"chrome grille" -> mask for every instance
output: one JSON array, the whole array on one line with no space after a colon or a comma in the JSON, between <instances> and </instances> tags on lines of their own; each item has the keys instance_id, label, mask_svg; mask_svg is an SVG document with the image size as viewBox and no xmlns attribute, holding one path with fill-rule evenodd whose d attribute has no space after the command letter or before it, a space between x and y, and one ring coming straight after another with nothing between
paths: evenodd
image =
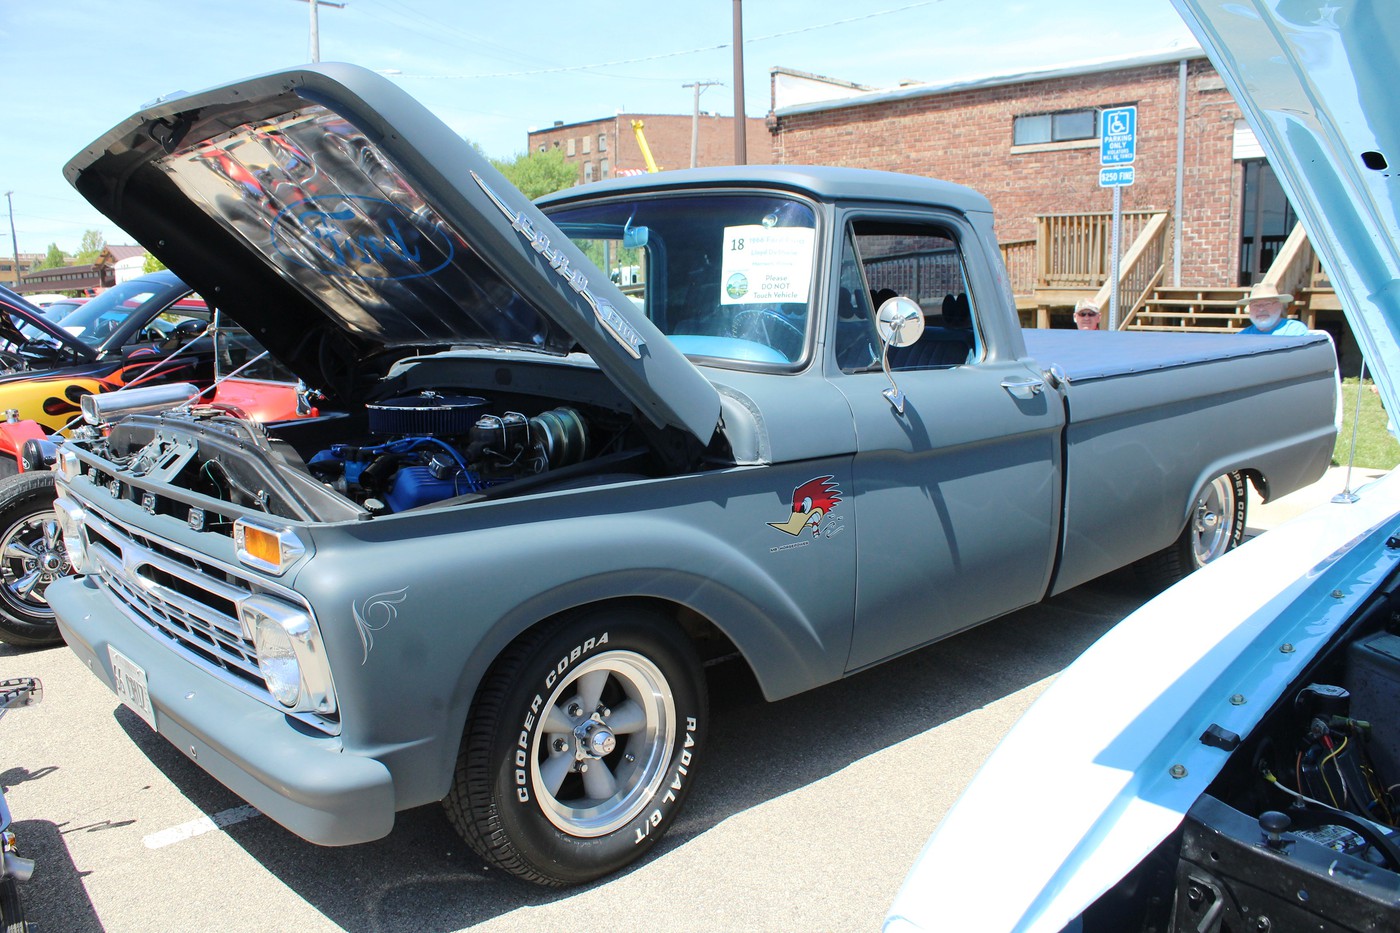
<instances>
[{"instance_id":1,"label":"chrome grille","mask_svg":"<svg viewBox=\"0 0 1400 933\"><path fill-rule=\"evenodd\" d=\"M270 694L261 675L251 634L245 633L237 614L237 601L256 592L267 592L267 586L242 576L238 570L133 529L87 502L85 506L84 535L99 580L125 615L196 664L245 693L326 733L339 733L337 720L316 714L287 712ZM290 591L280 589L270 594L280 599L296 602L310 615L310 608Z\"/></svg>"}]
</instances>

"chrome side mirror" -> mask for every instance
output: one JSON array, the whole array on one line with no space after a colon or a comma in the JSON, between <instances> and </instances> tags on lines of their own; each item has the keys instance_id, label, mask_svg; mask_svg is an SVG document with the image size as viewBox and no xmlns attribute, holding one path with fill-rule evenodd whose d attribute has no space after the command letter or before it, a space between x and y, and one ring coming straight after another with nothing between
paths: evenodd
<instances>
[{"instance_id":1,"label":"chrome side mirror","mask_svg":"<svg viewBox=\"0 0 1400 933\"><path fill-rule=\"evenodd\" d=\"M882 344L882 368L891 385L882 393L899 414L903 415L905 396L897 385L891 372L889 362L889 349L913 345L924 334L925 322L922 308L915 300L901 295L887 299L876 311L876 325Z\"/></svg>"}]
</instances>

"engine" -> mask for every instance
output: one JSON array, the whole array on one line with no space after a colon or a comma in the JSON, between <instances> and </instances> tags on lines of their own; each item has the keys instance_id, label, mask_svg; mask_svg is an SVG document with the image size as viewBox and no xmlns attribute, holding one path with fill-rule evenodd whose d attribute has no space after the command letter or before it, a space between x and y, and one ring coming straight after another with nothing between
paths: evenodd
<instances>
[{"instance_id":1,"label":"engine","mask_svg":"<svg viewBox=\"0 0 1400 933\"><path fill-rule=\"evenodd\" d=\"M1232 753L1226 768L1190 808L1179 830L1084 914L1082 930L1178 933L1234 933L1257 930L1400 930L1400 600L1391 583L1391 592L1368 609L1348 634L1273 706L1247 740L1214 724L1199 737L1200 743Z\"/></svg>"},{"instance_id":2,"label":"engine","mask_svg":"<svg viewBox=\"0 0 1400 933\"><path fill-rule=\"evenodd\" d=\"M575 408L559 407L530 417L515 411L490 412L487 400L478 396L443 394L431 390L366 406L369 428L376 442L365 444L336 444L311 456L306 465L312 476L374 513L394 513L458 496L481 492L489 487L583 461L589 454L589 433L584 419Z\"/></svg>"}]
</instances>

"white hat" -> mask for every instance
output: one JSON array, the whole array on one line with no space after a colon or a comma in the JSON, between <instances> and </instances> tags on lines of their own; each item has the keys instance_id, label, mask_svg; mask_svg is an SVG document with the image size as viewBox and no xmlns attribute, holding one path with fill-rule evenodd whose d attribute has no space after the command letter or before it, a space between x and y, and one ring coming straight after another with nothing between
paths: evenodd
<instances>
[{"instance_id":1,"label":"white hat","mask_svg":"<svg viewBox=\"0 0 1400 933\"><path fill-rule=\"evenodd\" d=\"M1293 302L1293 295L1286 293L1279 293L1274 285L1263 282L1254 285L1247 296L1236 304L1240 307L1246 307L1250 304L1257 301L1276 299L1286 307Z\"/></svg>"}]
</instances>

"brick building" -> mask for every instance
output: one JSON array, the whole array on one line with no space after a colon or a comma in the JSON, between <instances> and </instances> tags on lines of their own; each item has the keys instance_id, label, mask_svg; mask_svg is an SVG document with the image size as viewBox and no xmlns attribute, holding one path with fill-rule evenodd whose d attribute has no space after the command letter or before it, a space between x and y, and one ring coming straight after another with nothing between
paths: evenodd
<instances>
[{"instance_id":1,"label":"brick building","mask_svg":"<svg viewBox=\"0 0 1400 933\"><path fill-rule=\"evenodd\" d=\"M688 168L690 164L693 124L698 128L697 166L733 165L734 131L733 118L701 114L697 124L691 115L619 113L612 117L569 124L559 122L546 129L529 132L528 138L529 152L542 152L552 147L563 151L567 160L578 166L580 183L647 170L633 128L633 121L642 121L645 138L655 161L660 169ZM760 118L748 118L746 134L747 161L752 164L770 163L772 149L765 121Z\"/></svg>"},{"instance_id":2,"label":"brick building","mask_svg":"<svg viewBox=\"0 0 1400 933\"><path fill-rule=\"evenodd\" d=\"M1041 71L966 81L875 90L779 68L773 69L771 126L774 163L847 165L938 177L974 187L990 197L996 211L998 235L1003 242L1035 237L1037 215L1112 210L1112 190L1098 187L1100 152L1098 115L1105 109L1131 104L1138 107L1136 183L1123 189L1123 209L1169 211L1179 220L1180 282L1240 285L1256 282L1295 223L1293 214L1224 83L1198 49L1187 49ZM1179 129L1184 98L1184 133Z\"/></svg>"},{"instance_id":3,"label":"brick building","mask_svg":"<svg viewBox=\"0 0 1400 933\"><path fill-rule=\"evenodd\" d=\"M144 248L136 245L121 244L104 246L101 253L93 263L67 266L34 271L24 274L15 290L18 294L71 293L85 295L93 295L117 283L115 268L120 261L143 257L146 252Z\"/></svg>"},{"instance_id":4,"label":"brick building","mask_svg":"<svg viewBox=\"0 0 1400 933\"><path fill-rule=\"evenodd\" d=\"M14 256L0 256L0 282L7 286L12 286L18 282L21 275L43 259L45 254L37 253L25 253L21 252L18 256L18 267Z\"/></svg>"}]
</instances>

